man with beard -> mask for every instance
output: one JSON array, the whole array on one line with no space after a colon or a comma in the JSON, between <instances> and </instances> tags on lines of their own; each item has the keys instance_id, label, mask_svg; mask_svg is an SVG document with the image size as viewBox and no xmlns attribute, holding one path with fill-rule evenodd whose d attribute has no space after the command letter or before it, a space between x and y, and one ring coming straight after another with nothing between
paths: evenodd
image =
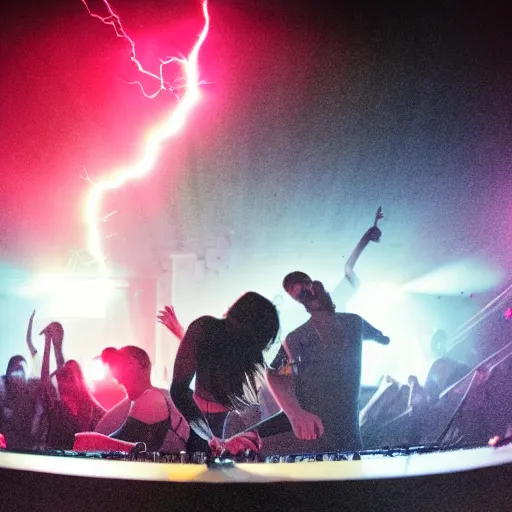
<instances>
[{"instance_id":1,"label":"man with beard","mask_svg":"<svg viewBox=\"0 0 512 512\"><path fill-rule=\"evenodd\" d=\"M358 450L362 447L358 421L358 401L361 373L362 340L372 340L382 344L388 344L390 340L358 315L345 313L337 313L330 296L319 281L314 281L305 273L296 271L286 275L282 286L292 298L302 304L312 317L308 321L289 334L282 345L287 355L288 365L280 370L270 370L267 375L269 385L279 405L290 420L296 439L285 443L287 452L296 453L304 452L315 453L343 450Z\"/></svg>"}]
</instances>

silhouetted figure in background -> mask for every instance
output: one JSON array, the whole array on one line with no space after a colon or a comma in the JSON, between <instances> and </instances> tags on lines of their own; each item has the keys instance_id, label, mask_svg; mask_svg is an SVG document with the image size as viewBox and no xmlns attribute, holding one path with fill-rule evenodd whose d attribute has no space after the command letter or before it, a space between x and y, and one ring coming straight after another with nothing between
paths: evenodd
<instances>
[{"instance_id":1,"label":"silhouetted figure in background","mask_svg":"<svg viewBox=\"0 0 512 512\"><path fill-rule=\"evenodd\" d=\"M40 405L41 395L41 388L39 379L28 379L28 366L24 356L16 355L9 360L5 375L0 378L0 432L4 435L8 450L30 450L36 448L39 444L41 432L41 409Z\"/></svg>"},{"instance_id":2,"label":"silhouetted figure in background","mask_svg":"<svg viewBox=\"0 0 512 512\"><path fill-rule=\"evenodd\" d=\"M45 343L41 374L41 381L44 391L44 401L48 424L47 448L69 450L73 448L75 434L84 431L92 431L105 412L103 408L95 400L87 386L79 364L75 360L64 361L62 350L64 331L60 323L52 322L42 332L45 336ZM57 369L54 373L56 384L56 389L52 383L49 372L50 360L50 354L52 343L57 361Z\"/></svg>"}]
</instances>

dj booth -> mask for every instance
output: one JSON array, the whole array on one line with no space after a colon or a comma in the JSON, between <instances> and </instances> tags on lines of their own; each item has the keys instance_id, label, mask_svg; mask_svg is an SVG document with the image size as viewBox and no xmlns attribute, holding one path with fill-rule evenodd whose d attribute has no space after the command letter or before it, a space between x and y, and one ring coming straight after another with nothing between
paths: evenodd
<instances>
[{"instance_id":1,"label":"dj booth","mask_svg":"<svg viewBox=\"0 0 512 512\"><path fill-rule=\"evenodd\" d=\"M0 451L0 510L41 511L167 510L192 511L233 510L256 511L339 511L343 510L430 511L512 511L512 445L497 447L484 447L453 450L419 447L406 449L290 456L269 456L263 459L248 457L236 460L226 459L208 460L205 454L161 455L157 453L142 453L134 455L118 452L53 452L40 454Z\"/></svg>"}]
</instances>

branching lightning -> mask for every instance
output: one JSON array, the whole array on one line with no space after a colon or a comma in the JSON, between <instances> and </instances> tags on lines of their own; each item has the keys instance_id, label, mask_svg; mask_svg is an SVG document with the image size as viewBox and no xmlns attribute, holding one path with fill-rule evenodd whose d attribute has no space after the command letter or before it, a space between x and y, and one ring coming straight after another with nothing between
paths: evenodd
<instances>
[{"instance_id":1,"label":"branching lightning","mask_svg":"<svg viewBox=\"0 0 512 512\"><path fill-rule=\"evenodd\" d=\"M86 0L82 0L90 15L113 27L117 36L127 40L131 46L131 58L140 72L158 81L160 86L154 94L147 94L139 82L143 94L149 98L153 98L161 92L166 91L175 92L164 79L163 75L164 67L172 62L178 62L182 67L185 80L184 93L173 110L158 124L154 126L146 136L141 156L136 163L110 172L100 179L94 181L87 178L91 185L86 200L84 212L85 222L87 229L87 247L89 252L98 264L98 269L104 278L107 274L106 258L103 253L100 225L105 219L105 215L101 215L101 208L104 196L107 192L121 187L128 182L146 176L153 168L157 161L161 147L164 141L178 132L184 124L190 111L198 101L200 96L199 85L198 54L208 34L210 20L206 0L202 4L204 19L204 26L187 58L170 57L160 63L158 75L144 69L136 55L136 50L134 42L126 33L117 14L115 14L107 0L103 0L109 16L103 17L91 11Z\"/></svg>"}]
</instances>

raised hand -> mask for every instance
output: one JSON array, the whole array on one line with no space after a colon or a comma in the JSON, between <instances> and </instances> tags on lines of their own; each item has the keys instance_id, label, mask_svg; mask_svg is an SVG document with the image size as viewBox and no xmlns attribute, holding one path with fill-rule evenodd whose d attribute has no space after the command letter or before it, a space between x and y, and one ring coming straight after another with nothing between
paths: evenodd
<instances>
[{"instance_id":1,"label":"raised hand","mask_svg":"<svg viewBox=\"0 0 512 512\"><path fill-rule=\"evenodd\" d=\"M384 217L381 206L379 206L378 210L377 210L373 227L377 227L378 223L378 221L382 219Z\"/></svg>"},{"instance_id":2,"label":"raised hand","mask_svg":"<svg viewBox=\"0 0 512 512\"><path fill-rule=\"evenodd\" d=\"M177 318L174 308L171 306L165 306L164 309L160 310L157 317L158 321L159 322L164 325L181 341L184 336L184 329Z\"/></svg>"},{"instance_id":3,"label":"raised hand","mask_svg":"<svg viewBox=\"0 0 512 512\"><path fill-rule=\"evenodd\" d=\"M382 233L380 229L377 227L373 226L367 230L364 236L364 238L368 241L376 242L376 243L380 242L380 240Z\"/></svg>"},{"instance_id":4,"label":"raised hand","mask_svg":"<svg viewBox=\"0 0 512 512\"><path fill-rule=\"evenodd\" d=\"M53 343L56 348L61 348L63 340L64 332L62 325L58 322L52 322L43 329L40 334L44 334L49 337L50 337Z\"/></svg>"},{"instance_id":5,"label":"raised hand","mask_svg":"<svg viewBox=\"0 0 512 512\"><path fill-rule=\"evenodd\" d=\"M378 227L378 223L384 216L382 211L382 207L379 206L376 213L374 222L373 226L368 229L364 236L365 241L370 241L378 243L380 240L382 233Z\"/></svg>"}]
</instances>

